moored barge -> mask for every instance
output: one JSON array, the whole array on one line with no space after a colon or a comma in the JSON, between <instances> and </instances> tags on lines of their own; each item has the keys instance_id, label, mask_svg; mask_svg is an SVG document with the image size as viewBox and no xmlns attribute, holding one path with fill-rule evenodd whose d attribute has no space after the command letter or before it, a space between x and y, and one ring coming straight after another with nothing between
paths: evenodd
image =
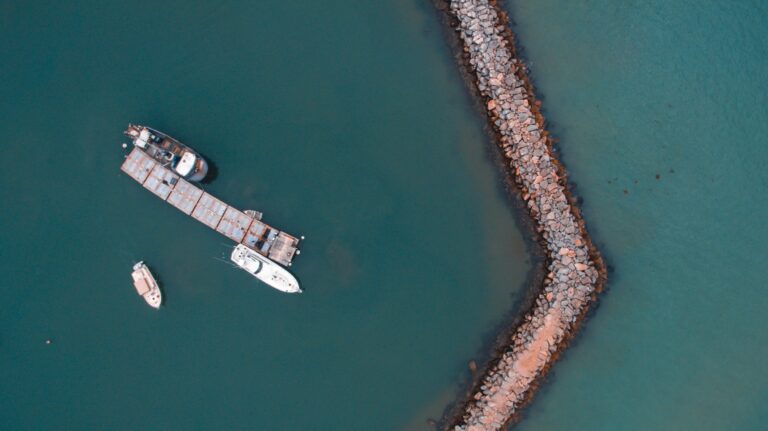
<instances>
[{"instance_id":1,"label":"moored barge","mask_svg":"<svg viewBox=\"0 0 768 431\"><path fill-rule=\"evenodd\" d=\"M237 243L236 251L244 252L247 247L248 253L238 254L242 259L236 257L234 252L230 259L241 268L254 275L253 268L247 261L252 261L251 251L272 263L274 267L267 265L272 273L277 274L283 281L275 279L274 283L264 282L276 289L287 292L300 292L299 284L290 273L277 265L290 266L295 256L299 254L299 239L285 232L279 230L261 221L261 213L251 210L241 211L221 201L185 179L148 154L140 146L135 146L127 156L120 169L151 192L174 207ZM276 283L283 287L277 287Z\"/></svg>"}]
</instances>

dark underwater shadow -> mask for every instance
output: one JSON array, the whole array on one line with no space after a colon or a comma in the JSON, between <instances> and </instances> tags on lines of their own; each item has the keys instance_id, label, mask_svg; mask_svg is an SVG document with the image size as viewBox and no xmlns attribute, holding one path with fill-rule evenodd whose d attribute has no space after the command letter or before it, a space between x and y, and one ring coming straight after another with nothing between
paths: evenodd
<instances>
[{"instance_id":1,"label":"dark underwater shadow","mask_svg":"<svg viewBox=\"0 0 768 431\"><path fill-rule=\"evenodd\" d=\"M213 182L218 176L219 171L217 165L213 162L211 158L202 153L198 153L205 159L208 165L208 171L205 178L199 183L204 184L209 184Z\"/></svg>"}]
</instances>

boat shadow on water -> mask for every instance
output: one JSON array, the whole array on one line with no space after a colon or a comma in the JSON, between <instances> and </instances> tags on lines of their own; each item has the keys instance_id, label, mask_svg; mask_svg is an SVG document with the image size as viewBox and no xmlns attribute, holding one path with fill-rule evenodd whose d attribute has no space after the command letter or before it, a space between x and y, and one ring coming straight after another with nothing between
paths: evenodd
<instances>
[{"instance_id":1,"label":"boat shadow on water","mask_svg":"<svg viewBox=\"0 0 768 431\"><path fill-rule=\"evenodd\" d=\"M219 170L215 163L206 155L200 152L200 154L207 163L208 169L206 176L200 182L200 184L209 184L213 182L218 176Z\"/></svg>"}]
</instances>

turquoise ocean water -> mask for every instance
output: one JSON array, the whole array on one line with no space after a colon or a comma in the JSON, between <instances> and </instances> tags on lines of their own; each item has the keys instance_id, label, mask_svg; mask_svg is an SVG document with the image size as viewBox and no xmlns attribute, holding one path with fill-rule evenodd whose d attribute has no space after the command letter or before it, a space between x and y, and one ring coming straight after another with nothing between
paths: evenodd
<instances>
[{"instance_id":1,"label":"turquoise ocean water","mask_svg":"<svg viewBox=\"0 0 768 431\"><path fill-rule=\"evenodd\" d=\"M473 111L428 1L363 2L154 3L77 1L0 4L0 111L4 162L0 175L0 260L2 304L0 308L0 429L367 429L423 429L459 392L468 360L480 354L522 293L531 261L498 179L479 115ZM766 7L761 2L549 1L508 3L523 50L578 194L591 232L614 271L597 313L554 371L517 428L525 430L762 430L768 420L768 372L765 368L768 297L760 271L765 256L768 177L762 163L768 156ZM218 260L228 252L229 241L165 204L120 173L122 130L128 121L152 124L200 150L215 163L219 176L206 189L237 207L263 210L267 222L307 239L293 268L307 292L300 297L280 295ZM130 264L147 259L162 282L167 303L159 313L142 304L130 283Z\"/></svg>"},{"instance_id":2,"label":"turquoise ocean water","mask_svg":"<svg viewBox=\"0 0 768 431\"><path fill-rule=\"evenodd\" d=\"M768 430L768 330L768 293L763 275L768 237L765 220L768 209L768 175L764 166L768 155L768 6L762 1L715 2L711 1L549 1L515 1L508 4L548 118L561 142L562 157L584 203L583 210L593 237L614 270L599 309L529 409L520 430Z\"/></svg>"},{"instance_id":3,"label":"turquoise ocean water","mask_svg":"<svg viewBox=\"0 0 768 431\"><path fill-rule=\"evenodd\" d=\"M3 3L0 27L0 106L3 164L0 170L2 306L0 312L0 429L140 429L381 430L422 429L428 416L438 416L457 391L469 360L480 352L523 289L530 264L524 244L491 163L479 117L472 112L430 4L414 2L223 2L209 3L68 2ZM153 196L118 170L123 158L121 133L129 121L153 125L200 150L218 167L218 177L206 189L234 206L263 210L265 222L307 238L293 269L306 291L302 296L281 295L221 261L232 243ZM166 303L159 313L144 305L131 286L130 267L138 258L148 261L163 285Z\"/></svg>"}]
</instances>

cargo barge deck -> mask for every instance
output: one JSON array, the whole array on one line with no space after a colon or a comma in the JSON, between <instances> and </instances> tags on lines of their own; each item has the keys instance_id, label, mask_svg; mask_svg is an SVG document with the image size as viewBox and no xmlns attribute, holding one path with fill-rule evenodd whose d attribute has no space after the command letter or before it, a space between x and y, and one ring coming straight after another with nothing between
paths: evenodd
<instances>
[{"instance_id":1,"label":"cargo barge deck","mask_svg":"<svg viewBox=\"0 0 768 431\"><path fill-rule=\"evenodd\" d=\"M293 258L299 253L298 247L299 239L262 222L256 212L250 211L244 212L226 204L163 166L138 147L134 147L122 165L121 170L151 192L182 212L239 244L244 245L264 256L284 266L291 266Z\"/></svg>"}]
</instances>

